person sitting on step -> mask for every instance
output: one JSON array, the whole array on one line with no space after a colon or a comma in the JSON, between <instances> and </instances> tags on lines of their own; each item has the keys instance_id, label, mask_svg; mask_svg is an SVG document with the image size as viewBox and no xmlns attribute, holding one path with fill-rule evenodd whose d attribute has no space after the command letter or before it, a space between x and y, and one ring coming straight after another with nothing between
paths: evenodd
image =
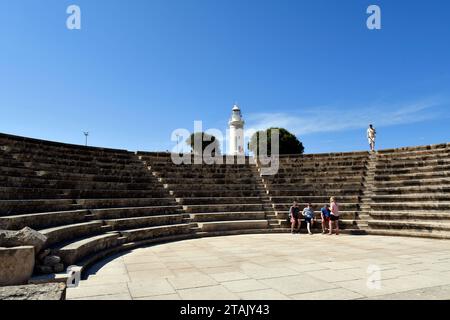
<instances>
[{"instance_id":1,"label":"person sitting on step","mask_svg":"<svg viewBox=\"0 0 450 320\"><path fill-rule=\"evenodd\" d=\"M331 213L330 218L330 223L329 221L330 226L329 235L332 235L333 229L333 222L335 223L336 235L339 235L339 217L340 213L339 210L339 206L335 197L331 197L330 200L330 209Z\"/></svg>"},{"instance_id":2,"label":"person sitting on step","mask_svg":"<svg viewBox=\"0 0 450 320\"><path fill-rule=\"evenodd\" d=\"M321 208L321 212L322 228L322 234L325 234L328 229L330 221L330 214L331 216L330 206L329 204L325 204L323 208Z\"/></svg>"},{"instance_id":3,"label":"person sitting on step","mask_svg":"<svg viewBox=\"0 0 450 320\"><path fill-rule=\"evenodd\" d=\"M306 209L305 207L302 213L303 217L304 216L306 224L307 224L307 230L309 235L312 235L311 228L312 223L313 225L314 219L314 211L311 203L308 203Z\"/></svg>"}]
</instances>

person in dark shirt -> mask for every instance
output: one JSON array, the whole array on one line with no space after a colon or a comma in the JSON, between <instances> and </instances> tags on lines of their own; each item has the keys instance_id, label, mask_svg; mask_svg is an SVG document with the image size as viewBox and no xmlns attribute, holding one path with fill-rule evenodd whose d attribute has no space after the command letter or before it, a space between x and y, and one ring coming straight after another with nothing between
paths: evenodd
<instances>
[{"instance_id":1,"label":"person in dark shirt","mask_svg":"<svg viewBox=\"0 0 450 320\"><path fill-rule=\"evenodd\" d=\"M327 204L322 208L321 209L321 214L322 228L322 232L324 235L327 231L329 225L331 212L330 210L330 206L331 205Z\"/></svg>"},{"instance_id":2,"label":"person in dark shirt","mask_svg":"<svg viewBox=\"0 0 450 320\"><path fill-rule=\"evenodd\" d=\"M289 214L291 225L291 233L293 234L300 231L301 220L300 217L300 209L296 201L294 201L293 204L290 209Z\"/></svg>"}]
</instances>

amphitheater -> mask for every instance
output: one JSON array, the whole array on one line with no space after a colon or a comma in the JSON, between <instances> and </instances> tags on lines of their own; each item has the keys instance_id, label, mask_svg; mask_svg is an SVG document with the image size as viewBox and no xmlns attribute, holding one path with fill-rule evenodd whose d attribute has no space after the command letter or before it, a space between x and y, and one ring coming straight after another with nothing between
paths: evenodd
<instances>
[{"instance_id":1,"label":"amphitheater","mask_svg":"<svg viewBox=\"0 0 450 320\"><path fill-rule=\"evenodd\" d=\"M170 153L136 152L73 145L0 134L0 230L18 230L28 227L38 231L47 238L41 252L36 252L34 271L27 283L66 282L67 272L55 272L73 265L79 266L84 276L79 287L67 290L67 299L117 298L248 299L334 298L341 299L409 297L450 298L450 143L366 152L294 155L280 156L280 170L273 176L261 176L259 164L247 157L245 164L173 165ZM316 234L312 236L306 234L292 235L286 217L293 199L302 204L311 202L317 212ZM320 209L332 195L338 197L342 213L340 224L343 234L338 236L320 235ZM385 270L386 285L378 294L372 294L367 287L359 288L357 282L367 278L366 266L372 262ZM44 252L60 258L59 267L55 269L43 268L38 257ZM0 270L0 284L10 286L16 268ZM16 255L30 247L0 248L1 260ZM320 279L331 273L332 280Z\"/></svg>"}]
</instances>

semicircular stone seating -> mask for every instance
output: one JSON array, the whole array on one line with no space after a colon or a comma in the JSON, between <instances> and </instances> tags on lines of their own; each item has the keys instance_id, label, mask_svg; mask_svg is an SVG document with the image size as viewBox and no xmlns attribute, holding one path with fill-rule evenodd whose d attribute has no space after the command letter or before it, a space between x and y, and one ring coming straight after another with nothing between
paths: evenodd
<instances>
[{"instance_id":1,"label":"semicircular stone seating","mask_svg":"<svg viewBox=\"0 0 450 320\"><path fill-rule=\"evenodd\" d=\"M361 152L295 156L281 156L279 172L273 176L261 176L259 165L247 156L243 164L231 164L225 159L222 164L190 164L176 165L172 162L170 153L140 152L79 146L0 134L0 229L13 230L29 227L39 231L47 237L45 248L61 258L65 268L74 264L84 268L97 260L117 252L148 244L199 237L249 233L286 232L290 230L286 220L290 204L296 199L301 205L311 201L320 219L319 209L334 195L339 199L342 213L341 227L346 232L397 235L428 236L450 238L449 156L450 152L449 144L382 151L375 153ZM62 273L43 276L36 274L31 282L62 281L67 277Z\"/></svg>"}]
</instances>

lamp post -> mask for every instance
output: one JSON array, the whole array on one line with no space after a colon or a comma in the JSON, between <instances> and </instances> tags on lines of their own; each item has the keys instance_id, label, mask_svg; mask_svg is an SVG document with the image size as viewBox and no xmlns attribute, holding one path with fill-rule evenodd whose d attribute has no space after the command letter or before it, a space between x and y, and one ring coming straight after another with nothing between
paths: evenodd
<instances>
[{"instance_id":1,"label":"lamp post","mask_svg":"<svg viewBox=\"0 0 450 320\"><path fill-rule=\"evenodd\" d=\"M85 146L89 145L88 144L88 140L89 132L83 132L85 136Z\"/></svg>"}]
</instances>

